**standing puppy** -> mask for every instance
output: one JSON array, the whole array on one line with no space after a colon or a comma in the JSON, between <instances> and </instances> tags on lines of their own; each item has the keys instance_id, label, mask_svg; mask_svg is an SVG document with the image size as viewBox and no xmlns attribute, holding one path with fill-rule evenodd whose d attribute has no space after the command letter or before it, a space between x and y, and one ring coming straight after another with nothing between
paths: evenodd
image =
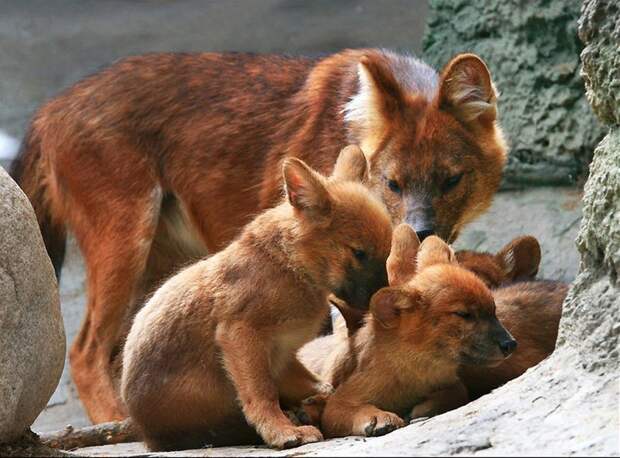
<instances>
[{"instance_id":1,"label":"standing puppy","mask_svg":"<svg viewBox=\"0 0 620 458\"><path fill-rule=\"evenodd\" d=\"M329 437L353 435L372 436L384 434L404 425L403 416L417 417L447 410L468 396L458 379L457 370L462 362L481 365L496 364L508 356L516 346L516 342L496 318L492 293L474 274L457 266L451 248L437 237L429 237L418 247L419 241L410 227L404 224L395 228L390 257L388 261L389 288L383 288L372 297L370 313L364 326L354 335L334 346L330 355L314 368L336 387L334 394L327 399L321 420L322 431ZM320 360L304 358L313 352L304 348L301 353L302 361L316 364Z\"/></svg>"},{"instance_id":2,"label":"standing puppy","mask_svg":"<svg viewBox=\"0 0 620 458\"><path fill-rule=\"evenodd\" d=\"M366 161L359 148L347 148L340 154L331 179L326 179L297 159L287 159L282 166L288 201L261 214L245 228L239 238L222 251L185 269L167 281L136 316L125 345L121 389L123 399L135 424L140 428L150 450L164 450L197 447L208 443L219 445L257 441L256 433L271 447L284 448L321 440L321 433L313 426L295 426L283 412L280 406L295 406L305 398L331 390L300 363L295 354L300 347L315 336L328 312L327 297L332 291L356 307L366 308L373 292L388 284L385 263L390 250L391 220L384 206L372 197L359 181L366 173Z\"/></svg>"}]
</instances>

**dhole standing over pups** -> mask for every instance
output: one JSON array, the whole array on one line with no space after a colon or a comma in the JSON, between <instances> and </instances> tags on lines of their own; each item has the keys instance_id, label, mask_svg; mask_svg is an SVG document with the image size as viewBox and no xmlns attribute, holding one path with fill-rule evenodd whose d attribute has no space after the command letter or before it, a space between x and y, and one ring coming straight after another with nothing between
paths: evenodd
<instances>
[{"instance_id":1,"label":"dhole standing over pups","mask_svg":"<svg viewBox=\"0 0 620 458\"><path fill-rule=\"evenodd\" d=\"M281 406L295 406L308 397L331 391L331 386L321 383L296 357L297 350L315 336L328 311L327 296L333 291L355 307L367 307L372 293L387 284L386 262L390 249L392 228L389 215L381 202L370 195L360 181L366 173L366 161L359 148L346 148L342 153L329 180L314 172L298 159L290 158L284 162L283 171L288 201L260 215L224 250L181 271L159 288L135 318L124 348L121 392L132 419L142 432L149 449L160 450L198 447L207 443L218 445L254 442L258 433L268 445L279 448L290 447L323 439L314 426L295 426L283 412Z\"/></svg>"},{"instance_id":2,"label":"dhole standing over pups","mask_svg":"<svg viewBox=\"0 0 620 458\"><path fill-rule=\"evenodd\" d=\"M327 400L321 418L321 429L327 437L354 435L371 436L384 434L404 425L403 416L415 418L440 413L466 401L467 394L459 381L457 370L461 363L484 365L497 364L511 354L516 347L516 342L497 319L492 294L482 281L470 272L456 265L454 254L447 244L433 235L420 244L411 227L403 224L394 229L392 248L387 265L390 287L379 290L371 299L370 312L363 327L356 333L332 348L330 357L321 361L314 358L312 346L321 345L320 341L310 343L300 351L300 357L337 388Z\"/></svg>"},{"instance_id":3,"label":"dhole standing over pups","mask_svg":"<svg viewBox=\"0 0 620 458\"><path fill-rule=\"evenodd\" d=\"M346 50L323 58L238 54L153 54L127 58L81 81L41 107L34 116L13 175L33 204L50 257L58 274L63 261L67 229L74 233L85 259L88 283L87 315L70 351L72 374L82 401L93 422L124 418L125 412L114 390L118 357L130 318L153 288L183 264L224 248L256 213L279 202L281 163L288 157L298 157L322 173L329 174L341 148L350 143L360 144L370 163L370 185L387 205L394 222L406 221L421 237L434 233L449 241L455 239L463 226L487 209L499 183L507 152L497 122L496 93L487 67L479 57L468 53L454 57L439 74L416 58L381 50Z\"/></svg>"}]
</instances>

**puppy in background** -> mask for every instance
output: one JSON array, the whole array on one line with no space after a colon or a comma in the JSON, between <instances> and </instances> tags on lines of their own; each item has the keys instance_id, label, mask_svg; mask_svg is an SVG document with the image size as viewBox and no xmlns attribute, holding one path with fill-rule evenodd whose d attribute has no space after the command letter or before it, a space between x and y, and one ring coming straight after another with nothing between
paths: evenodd
<instances>
[{"instance_id":1,"label":"puppy in background","mask_svg":"<svg viewBox=\"0 0 620 458\"><path fill-rule=\"evenodd\" d=\"M521 375L529 368L538 364L554 351L557 337L563 302L567 294L569 285L563 282L547 280L535 280L541 259L541 250L538 241L533 236L523 236L514 239L495 254L469 251L460 251L455 254L459 264L477 274L493 291L497 309L497 316L519 343L518 347L511 357L495 367L487 367L463 366L460 371L461 379L467 388L470 399L477 398Z\"/></svg>"}]
</instances>

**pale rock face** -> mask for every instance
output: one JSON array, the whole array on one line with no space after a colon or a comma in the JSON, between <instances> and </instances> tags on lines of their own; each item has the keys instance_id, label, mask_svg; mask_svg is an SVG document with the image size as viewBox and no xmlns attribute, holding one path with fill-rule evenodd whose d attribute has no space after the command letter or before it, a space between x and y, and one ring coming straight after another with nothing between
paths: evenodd
<instances>
[{"instance_id":1,"label":"pale rock face","mask_svg":"<svg viewBox=\"0 0 620 458\"><path fill-rule=\"evenodd\" d=\"M0 166L0 443L9 442L19 437L32 423L44 407L55 389L64 366L65 336L62 318L60 312L57 284L51 262L47 255L33 210L27 198L4 170Z\"/></svg>"}]
</instances>

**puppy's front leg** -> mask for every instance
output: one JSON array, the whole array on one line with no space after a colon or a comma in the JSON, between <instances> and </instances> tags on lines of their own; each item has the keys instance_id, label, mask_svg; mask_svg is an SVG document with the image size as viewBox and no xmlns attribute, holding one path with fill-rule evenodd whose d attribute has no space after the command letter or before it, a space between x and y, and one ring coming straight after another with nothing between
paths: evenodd
<instances>
[{"instance_id":1,"label":"puppy's front leg","mask_svg":"<svg viewBox=\"0 0 620 458\"><path fill-rule=\"evenodd\" d=\"M218 325L216 333L216 340L221 350L225 368L236 389L245 417L268 445L277 448L289 448L307 443L319 441L323 439L319 430L311 426L295 426L280 408L278 388L271 374L270 365L270 345L261 335L248 324L239 321L232 323L222 323Z\"/></svg>"},{"instance_id":2,"label":"puppy's front leg","mask_svg":"<svg viewBox=\"0 0 620 458\"><path fill-rule=\"evenodd\" d=\"M322 429L327 437L340 437L352 435L365 436L378 436L386 434L405 425L404 421L394 413L382 410L366 401L374 398L373 389L383 390L379 384L372 384L373 380L362 373L357 373L344 382L327 401L321 420Z\"/></svg>"},{"instance_id":3,"label":"puppy's front leg","mask_svg":"<svg viewBox=\"0 0 620 458\"><path fill-rule=\"evenodd\" d=\"M287 366L279 381L280 399L284 407L288 409L292 408L302 422L306 424L319 425L321 414L326 401L333 391L331 384L322 381L302 364L295 356Z\"/></svg>"}]
</instances>

